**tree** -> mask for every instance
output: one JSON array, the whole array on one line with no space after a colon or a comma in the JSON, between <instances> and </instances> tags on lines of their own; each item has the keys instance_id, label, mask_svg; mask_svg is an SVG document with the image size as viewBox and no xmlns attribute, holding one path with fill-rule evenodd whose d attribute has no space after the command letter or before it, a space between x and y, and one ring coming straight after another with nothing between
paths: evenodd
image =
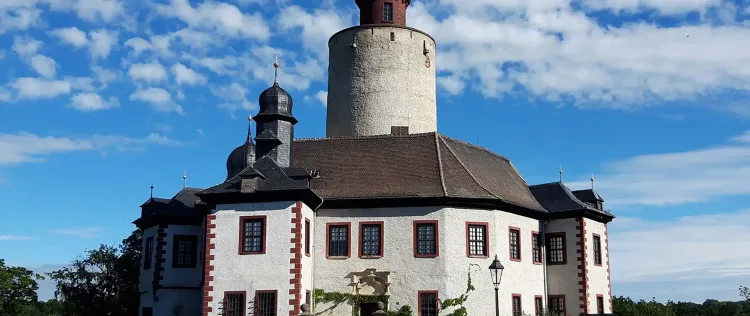
<instances>
[{"instance_id":1,"label":"tree","mask_svg":"<svg viewBox=\"0 0 750 316\"><path fill-rule=\"evenodd\" d=\"M139 276L142 233L137 228L128 238L124 239L118 248L101 244L97 250L88 250L84 257L74 260L72 265L48 274L57 282L57 289L56 293L60 299L60 307L65 315L91 316L107 315L114 316L138 316L139 298Z\"/></svg>"},{"instance_id":2,"label":"tree","mask_svg":"<svg viewBox=\"0 0 750 316\"><path fill-rule=\"evenodd\" d=\"M12 267L6 266L4 260L0 258L0 315L17 315L23 306L36 303L38 299L36 292L38 288L38 281L44 278L23 267Z\"/></svg>"},{"instance_id":3,"label":"tree","mask_svg":"<svg viewBox=\"0 0 750 316\"><path fill-rule=\"evenodd\" d=\"M750 301L750 290L748 287L740 286L739 290L740 292L740 296L746 300L746 301Z\"/></svg>"}]
</instances>

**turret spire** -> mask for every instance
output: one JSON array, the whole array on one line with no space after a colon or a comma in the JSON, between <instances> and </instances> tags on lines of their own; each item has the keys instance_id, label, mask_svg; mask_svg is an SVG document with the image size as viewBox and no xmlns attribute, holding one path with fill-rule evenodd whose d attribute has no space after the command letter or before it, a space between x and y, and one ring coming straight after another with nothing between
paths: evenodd
<instances>
[{"instance_id":1,"label":"turret spire","mask_svg":"<svg viewBox=\"0 0 750 316\"><path fill-rule=\"evenodd\" d=\"M278 61L278 55L275 56L275 61L273 65L275 69L275 72L274 83L278 83L278 70L280 66L279 62Z\"/></svg>"}]
</instances>

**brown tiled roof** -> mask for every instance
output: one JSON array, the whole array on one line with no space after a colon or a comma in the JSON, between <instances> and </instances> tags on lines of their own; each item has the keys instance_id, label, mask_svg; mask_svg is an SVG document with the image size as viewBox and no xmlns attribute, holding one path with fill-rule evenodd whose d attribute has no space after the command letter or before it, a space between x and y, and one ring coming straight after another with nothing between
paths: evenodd
<instances>
[{"instance_id":1,"label":"brown tiled roof","mask_svg":"<svg viewBox=\"0 0 750 316\"><path fill-rule=\"evenodd\" d=\"M318 169L320 177L311 180L311 188L324 199L345 199L425 197L448 197L478 199L496 199L525 208L545 212L532 195L526 183L507 159L484 148L453 139L438 133L311 139L297 139L292 147L292 165L309 169Z\"/></svg>"}]
</instances>

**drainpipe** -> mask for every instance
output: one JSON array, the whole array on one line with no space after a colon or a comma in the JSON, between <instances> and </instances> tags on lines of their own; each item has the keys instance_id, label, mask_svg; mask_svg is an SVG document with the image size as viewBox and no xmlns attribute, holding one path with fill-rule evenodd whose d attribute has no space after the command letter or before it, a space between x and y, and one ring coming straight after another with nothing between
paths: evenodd
<instances>
[{"instance_id":1,"label":"drainpipe","mask_svg":"<svg viewBox=\"0 0 750 316\"><path fill-rule=\"evenodd\" d=\"M546 227L548 220L546 219L542 221L542 233L540 242L542 246L539 248L542 253L542 261L544 276L544 291L543 306L546 306L548 301L548 273L547 269L546 246L546 233L547 229Z\"/></svg>"}]
</instances>

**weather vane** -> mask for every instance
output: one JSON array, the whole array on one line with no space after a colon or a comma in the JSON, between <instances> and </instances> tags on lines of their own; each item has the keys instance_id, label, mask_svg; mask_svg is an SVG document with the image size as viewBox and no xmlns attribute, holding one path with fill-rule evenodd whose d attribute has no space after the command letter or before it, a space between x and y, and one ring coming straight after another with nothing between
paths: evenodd
<instances>
[{"instance_id":1,"label":"weather vane","mask_svg":"<svg viewBox=\"0 0 750 316\"><path fill-rule=\"evenodd\" d=\"M563 172L562 165L560 165L559 173L560 181L561 183L563 179Z\"/></svg>"},{"instance_id":2,"label":"weather vane","mask_svg":"<svg viewBox=\"0 0 750 316\"><path fill-rule=\"evenodd\" d=\"M183 179L183 188L186 188L186 182L187 176L186 169L184 170Z\"/></svg>"},{"instance_id":3,"label":"weather vane","mask_svg":"<svg viewBox=\"0 0 750 316\"><path fill-rule=\"evenodd\" d=\"M150 193L151 191L150 195L150 198L153 198L153 190L154 188L153 181L150 187Z\"/></svg>"},{"instance_id":4,"label":"weather vane","mask_svg":"<svg viewBox=\"0 0 750 316\"><path fill-rule=\"evenodd\" d=\"M591 188L593 191L594 187L594 184L595 180L593 172L590 179L591 183Z\"/></svg>"}]
</instances>

